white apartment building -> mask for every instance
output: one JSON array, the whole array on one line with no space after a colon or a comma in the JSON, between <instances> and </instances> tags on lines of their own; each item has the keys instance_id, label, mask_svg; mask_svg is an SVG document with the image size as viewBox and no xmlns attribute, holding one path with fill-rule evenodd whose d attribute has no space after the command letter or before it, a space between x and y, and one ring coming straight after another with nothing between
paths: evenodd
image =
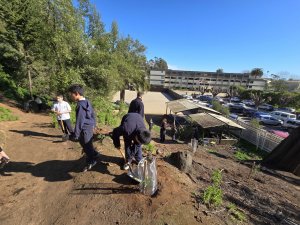
<instances>
[{"instance_id":1,"label":"white apartment building","mask_svg":"<svg viewBox=\"0 0 300 225\"><path fill-rule=\"evenodd\" d=\"M182 89L197 90L201 91L207 89L224 91L229 90L230 86L236 85L237 86L242 86L247 89L258 90L264 90L267 81L265 79L251 76L251 74L247 73L222 73L212 72L190 71L172 70L160 71L156 71L152 70L150 73L150 82L151 88L156 88Z\"/></svg>"}]
</instances>

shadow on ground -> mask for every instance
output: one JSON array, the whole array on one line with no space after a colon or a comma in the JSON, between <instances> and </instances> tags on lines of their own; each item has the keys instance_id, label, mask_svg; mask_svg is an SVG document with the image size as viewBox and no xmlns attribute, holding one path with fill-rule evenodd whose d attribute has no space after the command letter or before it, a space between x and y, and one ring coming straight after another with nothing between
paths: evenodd
<instances>
[{"instance_id":1,"label":"shadow on ground","mask_svg":"<svg viewBox=\"0 0 300 225\"><path fill-rule=\"evenodd\" d=\"M10 130L10 132L14 132L16 133L23 134L23 136L27 136L40 137L49 137L58 138L62 136L60 135L52 135L44 133L38 132L27 130Z\"/></svg>"}]
</instances>

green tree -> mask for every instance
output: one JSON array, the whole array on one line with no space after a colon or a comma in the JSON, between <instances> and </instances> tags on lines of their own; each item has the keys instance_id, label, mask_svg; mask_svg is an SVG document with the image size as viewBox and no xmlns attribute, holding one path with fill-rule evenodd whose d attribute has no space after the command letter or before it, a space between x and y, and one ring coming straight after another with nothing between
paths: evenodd
<instances>
[{"instance_id":1,"label":"green tree","mask_svg":"<svg viewBox=\"0 0 300 225\"><path fill-rule=\"evenodd\" d=\"M277 92L283 92L288 90L287 82L283 79L281 79L279 75L271 74L272 78L271 85L273 90Z\"/></svg>"},{"instance_id":2,"label":"green tree","mask_svg":"<svg viewBox=\"0 0 300 225\"><path fill-rule=\"evenodd\" d=\"M166 61L167 60L165 60L161 58L155 57L154 59L150 59L147 63L147 64L150 69L163 70L168 70L168 65Z\"/></svg>"},{"instance_id":3,"label":"green tree","mask_svg":"<svg viewBox=\"0 0 300 225\"><path fill-rule=\"evenodd\" d=\"M255 68L251 70L250 74L256 78L259 77L259 78L263 76L263 69L259 68Z\"/></svg>"},{"instance_id":4,"label":"green tree","mask_svg":"<svg viewBox=\"0 0 300 225\"><path fill-rule=\"evenodd\" d=\"M224 73L224 70L222 68L218 68L216 71L216 73L220 74Z\"/></svg>"}]
</instances>

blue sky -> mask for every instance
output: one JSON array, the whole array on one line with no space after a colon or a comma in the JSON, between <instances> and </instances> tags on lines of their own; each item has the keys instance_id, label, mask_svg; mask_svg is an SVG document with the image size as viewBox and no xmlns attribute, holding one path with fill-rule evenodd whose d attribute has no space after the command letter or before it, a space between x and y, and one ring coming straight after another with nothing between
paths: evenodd
<instances>
[{"instance_id":1,"label":"blue sky","mask_svg":"<svg viewBox=\"0 0 300 225\"><path fill-rule=\"evenodd\" d=\"M177 69L208 71L214 71L218 68L223 68L225 72L241 72L245 70L250 70L255 67L263 68L266 75L273 73L279 74L286 78L300 78L300 0L170 0L104 0L98 1L92 0L100 13L108 30L113 20L118 22L121 35L125 36L129 35L141 41L147 48L146 54L149 59L156 56L164 58L168 63L170 68Z\"/></svg>"}]
</instances>

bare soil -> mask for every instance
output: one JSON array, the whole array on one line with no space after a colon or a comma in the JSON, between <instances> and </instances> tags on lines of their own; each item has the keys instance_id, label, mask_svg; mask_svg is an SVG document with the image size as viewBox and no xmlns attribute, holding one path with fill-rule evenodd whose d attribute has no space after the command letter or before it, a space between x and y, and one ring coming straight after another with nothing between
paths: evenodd
<instances>
[{"instance_id":1,"label":"bare soil","mask_svg":"<svg viewBox=\"0 0 300 225\"><path fill-rule=\"evenodd\" d=\"M113 148L111 140L105 139L103 144L96 144L98 150L102 156L99 162L91 171L84 173L80 172L84 165L84 157L78 144L70 142L61 142L61 132L51 127L51 118L45 114L26 114L13 107L1 104L0 105L9 108L20 117L18 121L0 123L0 129L5 131L7 138L5 149L7 154L11 157L11 161L0 174L0 224L47 224L176 224L234 224L225 206L231 202L236 204L247 216L246 224L278 224L287 218L299 222L299 205L300 201L299 188L299 179L289 174L275 172L258 171L249 178L251 164L240 164L233 159L231 150L225 147L214 154L203 147L199 149L194 157L192 170L187 174L181 172L175 167L171 157L172 153L189 149L187 144L179 144L168 141L164 144L155 143L156 147L161 150L162 154L157 156L159 187L158 193L152 197L143 195L139 192L137 184L126 175L120 168L122 161L118 151ZM202 203L200 196L205 188L210 184L210 177L214 169L223 169L223 177L222 188L224 192L224 205L217 209L208 209Z\"/></svg>"}]
</instances>

